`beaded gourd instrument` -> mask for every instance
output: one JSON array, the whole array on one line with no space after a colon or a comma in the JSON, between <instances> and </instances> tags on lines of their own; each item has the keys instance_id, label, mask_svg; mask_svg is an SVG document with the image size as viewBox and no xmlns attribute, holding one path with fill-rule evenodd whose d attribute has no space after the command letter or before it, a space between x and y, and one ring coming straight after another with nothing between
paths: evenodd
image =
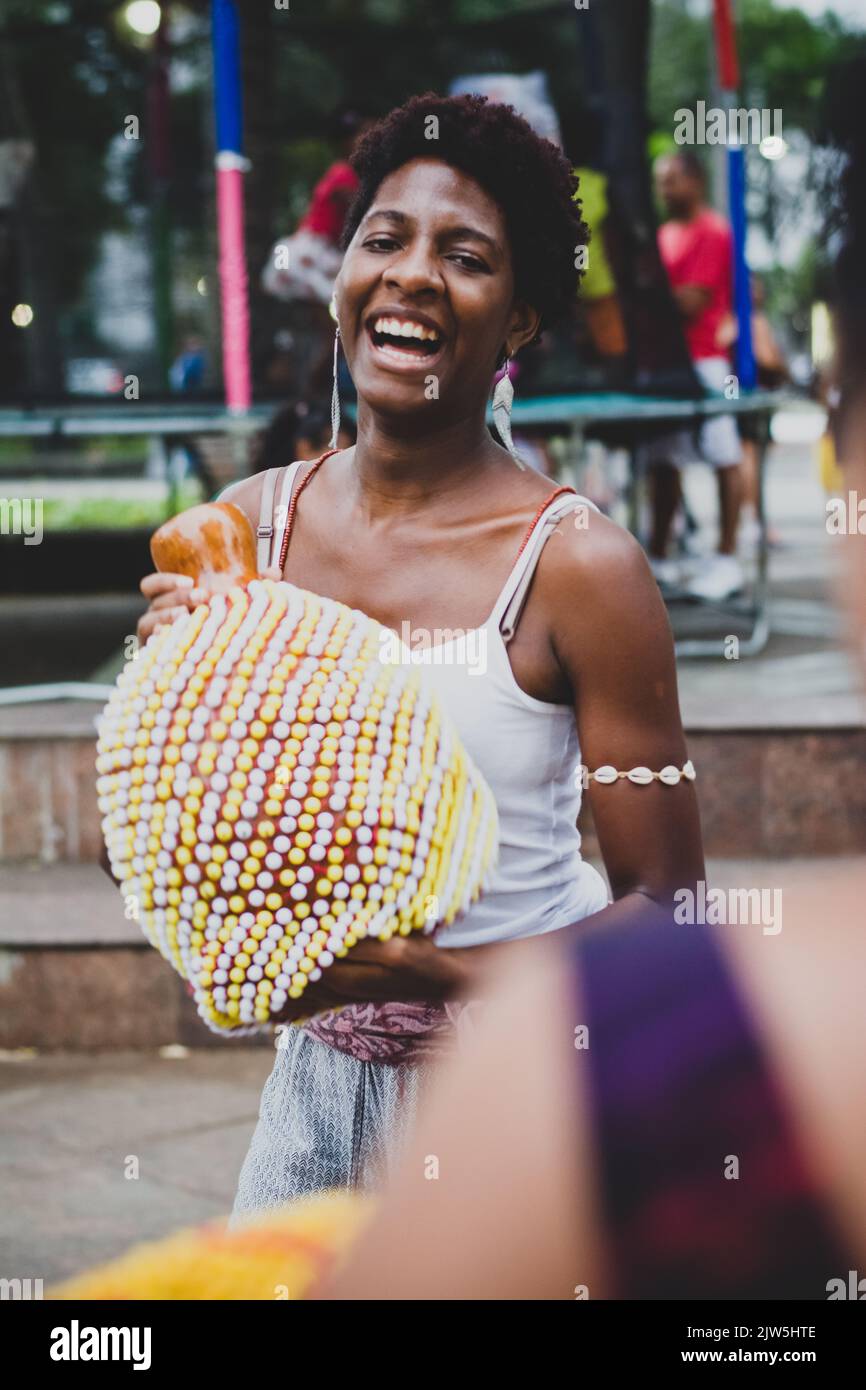
<instances>
[{"instance_id":1,"label":"beaded gourd instrument","mask_svg":"<svg viewBox=\"0 0 866 1390\"><path fill-rule=\"evenodd\" d=\"M479 896L495 863L498 835L495 800L446 717L425 688L418 667L383 662L385 629L363 613L285 583L257 578L252 530L244 514L229 503L196 506L159 529L150 546L158 570L189 575L210 594L210 600L155 632L122 672L99 722L97 790L111 872L149 940L188 982L203 1020L213 1031L258 1032L358 941L448 925Z\"/></svg>"}]
</instances>

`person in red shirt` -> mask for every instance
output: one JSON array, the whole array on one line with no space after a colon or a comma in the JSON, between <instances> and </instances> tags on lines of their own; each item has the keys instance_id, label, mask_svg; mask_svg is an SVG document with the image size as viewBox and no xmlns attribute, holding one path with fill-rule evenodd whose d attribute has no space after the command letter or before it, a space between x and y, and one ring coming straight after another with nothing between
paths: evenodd
<instances>
[{"instance_id":1,"label":"person in red shirt","mask_svg":"<svg viewBox=\"0 0 866 1390\"><path fill-rule=\"evenodd\" d=\"M733 304L732 240L730 228L724 218L705 204L705 177L700 161L691 151L681 150L658 159L655 169L657 191L670 216L657 232L659 249L684 326L686 341L697 373L708 390L722 391L732 372L728 351ZM677 565L665 558L672 522L681 498L680 468L700 458L716 469L720 503L720 534L717 554L707 560L686 586L692 595L712 601L724 599L742 588L743 574L736 556L737 529L742 498L741 444L733 418L727 414L707 420L696 435L686 429L670 432L642 447L642 462L651 469L653 500L653 527L649 548L651 564L661 584L675 584L682 578Z\"/></svg>"},{"instance_id":2,"label":"person in red shirt","mask_svg":"<svg viewBox=\"0 0 866 1390\"><path fill-rule=\"evenodd\" d=\"M314 187L309 204L294 233L275 242L262 274L262 285L267 292L284 301L305 301L327 306L331 297L334 281L342 262L340 238L347 212L360 183L348 159L360 136L370 123L372 118L354 110L344 108L335 119L334 128L341 155L325 172ZM332 326L328 317L324 327Z\"/></svg>"}]
</instances>

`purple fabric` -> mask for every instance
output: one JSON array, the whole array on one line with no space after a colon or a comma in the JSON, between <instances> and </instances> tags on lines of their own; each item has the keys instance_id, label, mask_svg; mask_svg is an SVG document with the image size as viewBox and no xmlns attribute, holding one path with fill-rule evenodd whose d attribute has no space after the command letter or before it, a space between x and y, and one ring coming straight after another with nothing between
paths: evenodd
<instances>
[{"instance_id":1,"label":"purple fabric","mask_svg":"<svg viewBox=\"0 0 866 1390\"><path fill-rule=\"evenodd\" d=\"M575 1053L576 1066L588 1067L607 1232L612 1245L619 1297L647 1299L744 1298L827 1299L826 1284L854 1266L820 1201L746 1010L708 929L665 922L588 936L574 945L575 978L580 991L580 1023L589 1023L589 1047ZM740 1175L731 1176L736 1158Z\"/></svg>"}]
</instances>

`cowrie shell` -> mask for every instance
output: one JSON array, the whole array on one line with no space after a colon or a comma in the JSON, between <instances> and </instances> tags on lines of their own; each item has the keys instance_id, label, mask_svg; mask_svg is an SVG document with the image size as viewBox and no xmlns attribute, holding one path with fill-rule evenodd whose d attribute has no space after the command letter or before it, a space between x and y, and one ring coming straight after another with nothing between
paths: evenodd
<instances>
[{"instance_id":1,"label":"cowrie shell","mask_svg":"<svg viewBox=\"0 0 866 1390\"><path fill-rule=\"evenodd\" d=\"M696 772L691 760L688 760L684 765L682 771L683 775L687 780L692 781L696 779Z\"/></svg>"},{"instance_id":2,"label":"cowrie shell","mask_svg":"<svg viewBox=\"0 0 866 1390\"><path fill-rule=\"evenodd\" d=\"M627 774L628 780L638 785L647 785L655 779L653 773L649 768L641 766L631 769Z\"/></svg>"},{"instance_id":3,"label":"cowrie shell","mask_svg":"<svg viewBox=\"0 0 866 1390\"><path fill-rule=\"evenodd\" d=\"M673 765L667 765L659 772L659 780L666 785L672 786L678 784L681 778L682 774L680 769Z\"/></svg>"},{"instance_id":4,"label":"cowrie shell","mask_svg":"<svg viewBox=\"0 0 866 1390\"><path fill-rule=\"evenodd\" d=\"M612 765L604 765L593 774L595 780L602 784L610 784L614 782L618 779L618 772Z\"/></svg>"}]
</instances>

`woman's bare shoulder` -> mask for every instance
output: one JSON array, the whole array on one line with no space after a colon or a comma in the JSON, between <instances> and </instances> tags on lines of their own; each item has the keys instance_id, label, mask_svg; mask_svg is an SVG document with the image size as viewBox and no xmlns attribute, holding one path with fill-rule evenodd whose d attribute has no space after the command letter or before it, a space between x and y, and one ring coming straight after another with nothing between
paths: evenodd
<instances>
[{"instance_id":1,"label":"woman's bare shoulder","mask_svg":"<svg viewBox=\"0 0 866 1390\"><path fill-rule=\"evenodd\" d=\"M584 501L561 518L547 546L549 572L555 574L558 585L579 590L583 594L591 593L621 595L638 591L655 594L657 588L641 545L629 531Z\"/></svg>"}]
</instances>

